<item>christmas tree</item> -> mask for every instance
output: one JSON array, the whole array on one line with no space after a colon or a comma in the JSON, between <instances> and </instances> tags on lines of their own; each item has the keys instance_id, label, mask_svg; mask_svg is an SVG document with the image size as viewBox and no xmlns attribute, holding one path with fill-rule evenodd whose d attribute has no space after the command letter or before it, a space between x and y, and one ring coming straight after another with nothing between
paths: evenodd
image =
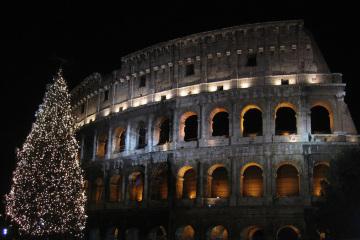
<instances>
[{"instance_id":1,"label":"christmas tree","mask_svg":"<svg viewBox=\"0 0 360 240\"><path fill-rule=\"evenodd\" d=\"M44 99L37 112L35 122L21 149L17 151L18 162L13 174L13 182L10 193L6 196L6 212L19 226L20 233L23 235L23 239L82 239L83 231L86 222L85 205L86 200L82 172L78 159L78 144L75 138L75 126L70 104L70 97L66 83L60 70L53 82L46 91Z\"/></svg>"}]
</instances>

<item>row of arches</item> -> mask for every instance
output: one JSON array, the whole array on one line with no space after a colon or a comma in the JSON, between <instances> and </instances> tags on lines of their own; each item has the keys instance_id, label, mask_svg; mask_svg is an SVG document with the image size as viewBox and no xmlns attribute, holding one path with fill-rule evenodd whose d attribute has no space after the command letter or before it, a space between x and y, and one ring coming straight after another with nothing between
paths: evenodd
<instances>
[{"instance_id":1,"label":"row of arches","mask_svg":"<svg viewBox=\"0 0 360 240\"><path fill-rule=\"evenodd\" d=\"M255 105L248 105L242 110L240 119L241 131L243 137L251 137L263 135L263 112L261 108ZM275 111L275 135L282 135L297 134L297 130L296 109L291 103L283 103L278 105ZM331 112L325 107L320 105L316 105L311 108L311 133L316 134L327 134L331 132L333 121ZM215 108L210 114L209 123L211 136L221 136L228 137L230 127L229 112L224 108ZM198 140L198 132L198 116L196 112L186 112L180 118L180 139L185 142ZM157 145L163 145L171 141L171 130L172 128L170 118L163 117L159 119L155 125L155 141ZM126 145L126 129L121 127L117 127L114 132L112 152L124 152ZM148 132L144 121L140 121L136 128L136 148L141 149L147 146ZM96 155L99 157L104 157L107 151L108 137L106 133L98 135Z\"/></svg>"},{"instance_id":2,"label":"row of arches","mask_svg":"<svg viewBox=\"0 0 360 240\"><path fill-rule=\"evenodd\" d=\"M124 230L123 235L118 228L111 229L109 233L107 233L107 239L113 239L118 240L122 239L129 240L138 240L142 237L140 230L134 227ZM301 235L299 229L292 225L285 225L276 230L276 240L297 240L301 239ZM263 228L255 225L247 227L241 231L240 238L246 240L263 240L268 239L265 232ZM215 225L207 229L205 239L210 240L226 240L230 239L230 232L225 226L221 225ZM175 240L193 240L198 239L197 235L199 234L192 225L183 225L185 226L178 227L175 231ZM165 226L157 226L150 230L146 235L146 239L151 240L164 240L168 239L168 235ZM93 231L90 235L90 240L99 240L99 232Z\"/></svg>"},{"instance_id":3,"label":"row of arches","mask_svg":"<svg viewBox=\"0 0 360 240\"><path fill-rule=\"evenodd\" d=\"M109 185L109 195L108 200L111 202L118 202L127 199L133 201L142 202L144 195L144 188L145 184L144 173L140 171L135 171L129 174L126 188L127 190L123 193L125 183L120 175L115 175L110 178ZM230 197L231 191L231 181L229 172L223 164L215 164L208 169L206 179L206 184L203 190L206 198L219 198L226 199ZM264 171L262 166L256 163L251 163L242 169L240 175L240 193L242 197L260 198L264 196ZM276 170L276 197L290 197L299 196L300 192L300 178L298 169L294 165L288 164L283 164ZM176 179L176 199L195 199L198 193L198 184L199 178L195 168L189 166L184 166L178 172ZM168 179L168 174L167 170L162 170L153 175L150 179L149 185L150 197L153 200L167 200L169 192ZM324 181L326 181L329 170L329 165L325 163L316 164L313 170L312 185L312 194L317 197L324 195L323 186ZM91 186L87 186L87 190L91 200L97 202L104 200L104 181L99 177L92 186L93 190L91 194ZM126 193L128 196L121 196Z\"/></svg>"}]
</instances>

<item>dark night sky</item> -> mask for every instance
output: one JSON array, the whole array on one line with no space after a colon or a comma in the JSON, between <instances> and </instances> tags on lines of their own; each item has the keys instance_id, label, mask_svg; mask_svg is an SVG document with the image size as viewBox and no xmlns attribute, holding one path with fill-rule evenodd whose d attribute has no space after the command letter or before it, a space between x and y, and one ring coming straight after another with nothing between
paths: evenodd
<instances>
[{"instance_id":1,"label":"dark night sky","mask_svg":"<svg viewBox=\"0 0 360 240\"><path fill-rule=\"evenodd\" d=\"M64 67L65 75L71 88L92 72L108 73L120 66L120 59L123 55L156 43L198 32L248 23L293 19L304 19L306 27L312 32L332 71L344 73L343 78L347 85L347 93L346 100L357 126L360 126L360 113L356 105L360 98L360 94L356 94L359 87L356 73L359 69L358 58L360 46L359 37L355 35L359 28L357 7L343 4L340 0L335 4L314 5L315 1L298 3L293 2L277 4L270 1L266 4L260 3L247 4L245 1L213 3L207 0L206 7L195 5L194 1L190 2L166 3L152 1L146 4L135 1L122 7L108 4L98 5L61 3L58 0L56 5L42 5L38 4L2 6L1 13L2 66L1 83L2 120L1 135L0 198L10 189L11 173L15 165L15 147L20 147L30 130L31 125L34 120L34 114L42 100L46 84L50 82L59 62L56 58L64 58L67 62Z\"/></svg>"}]
</instances>

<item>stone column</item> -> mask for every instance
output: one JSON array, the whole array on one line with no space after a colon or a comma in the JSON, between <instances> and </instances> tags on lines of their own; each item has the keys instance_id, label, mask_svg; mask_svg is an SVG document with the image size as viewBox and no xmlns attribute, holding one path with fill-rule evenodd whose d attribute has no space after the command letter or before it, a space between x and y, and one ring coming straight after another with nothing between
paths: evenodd
<instances>
[{"instance_id":1,"label":"stone column","mask_svg":"<svg viewBox=\"0 0 360 240\"><path fill-rule=\"evenodd\" d=\"M110 123L108 131L107 148L106 149L105 159L110 159L111 157L113 147L112 144L113 140L112 131L112 126Z\"/></svg>"},{"instance_id":2,"label":"stone column","mask_svg":"<svg viewBox=\"0 0 360 240\"><path fill-rule=\"evenodd\" d=\"M125 147L125 152L129 152L132 148L131 143L131 124L129 121L127 124L126 134Z\"/></svg>"},{"instance_id":3,"label":"stone column","mask_svg":"<svg viewBox=\"0 0 360 240\"><path fill-rule=\"evenodd\" d=\"M150 176L149 178L150 173L149 164L146 164L144 170L144 183L143 198L143 202L142 206L145 207L147 207L149 198L149 184L150 186L149 180L150 182Z\"/></svg>"},{"instance_id":4,"label":"stone column","mask_svg":"<svg viewBox=\"0 0 360 240\"><path fill-rule=\"evenodd\" d=\"M239 194L238 188L239 190L239 178L238 171L239 173L237 166L238 166L237 161L235 158L230 158L228 159L232 162L230 163L231 169L231 191L230 202L230 206L236 206L238 197L239 196L238 192Z\"/></svg>"},{"instance_id":5,"label":"stone column","mask_svg":"<svg viewBox=\"0 0 360 240\"><path fill-rule=\"evenodd\" d=\"M97 131L95 128L94 132L93 145L92 161L94 161L96 159L97 145Z\"/></svg>"},{"instance_id":6,"label":"stone column","mask_svg":"<svg viewBox=\"0 0 360 240\"><path fill-rule=\"evenodd\" d=\"M275 135L275 122L274 118L275 116L274 109L272 109L272 105L270 102L272 101L265 101L268 103L264 104L265 109L264 107L262 118L263 116L263 132L264 140L267 142L271 142L272 140L272 136Z\"/></svg>"},{"instance_id":7,"label":"stone column","mask_svg":"<svg viewBox=\"0 0 360 240\"><path fill-rule=\"evenodd\" d=\"M201 207L202 206L203 192L204 192L203 185L204 180L203 171L203 163L198 160L197 167L197 181L196 198L196 203L197 207Z\"/></svg>"},{"instance_id":8,"label":"stone column","mask_svg":"<svg viewBox=\"0 0 360 240\"><path fill-rule=\"evenodd\" d=\"M153 131L153 126L154 118L153 114L149 114L151 115L148 115L147 132L147 148L150 153L152 150L154 139L153 140L154 136Z\"/></svg>"}]
</instances>

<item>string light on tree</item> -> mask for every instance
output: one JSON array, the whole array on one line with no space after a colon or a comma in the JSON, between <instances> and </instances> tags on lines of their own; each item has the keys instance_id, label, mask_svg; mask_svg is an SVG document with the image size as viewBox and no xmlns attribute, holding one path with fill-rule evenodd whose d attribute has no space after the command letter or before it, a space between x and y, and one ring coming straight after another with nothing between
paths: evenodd
<instances>
[{"instance_id":1,"label":"string light on tree","mask_svg":"<svg viewBox=\"0 0 360 240\"><path fill-rule=\"evenodd\" d=\"M75 138L75 126L70 103L70 93L60 70L54 78L54 82L47 89L44 99L37 112L35 122L21 149L17 150L17 165L13 175L13 182L10 193L6 197L6 212L18 225L23 236L32 239L82 239L86 221L85 206L86 201L82 171L77 158L78 144Z\"/></svg>"}]
</instances>

